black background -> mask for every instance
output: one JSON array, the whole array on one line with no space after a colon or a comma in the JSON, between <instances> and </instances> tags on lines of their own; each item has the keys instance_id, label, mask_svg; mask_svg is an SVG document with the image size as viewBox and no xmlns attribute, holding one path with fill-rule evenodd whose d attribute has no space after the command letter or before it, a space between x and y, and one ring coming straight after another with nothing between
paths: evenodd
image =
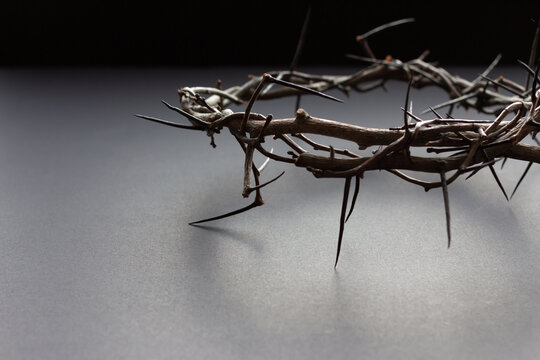
<instances>
[{"instance_id":1,"label":"black background","mask_svg":"<svg viewBox=\"0 0 540 360\"><path fill-rule=\"evenodd\" d=\"M4 4L0 16L1 66L169 66L196 65L205 66L257 64L266 65L286 65L291 61L308 4L308 1L234 3L228 2L200 2L190 1L133 3L125 1L111 2L23 2ZM336 1L314 2L312 19L300 65L329 64L351 64L355 62L343 56L347 53L362 53L354 37L384 23L406 17L415 17L418 21L376 35L369 41L377 57L383 57L388 54L406 60L417 56L426 49L431 49L431 59L447 64L488 64L499 51L503 54L503 64L515 64L516 59L527 60L540 8L535 1L495 1L483 4L475 2L406 2L381 0L368 2L346 2Z\"/></svg>"}]
</instances>

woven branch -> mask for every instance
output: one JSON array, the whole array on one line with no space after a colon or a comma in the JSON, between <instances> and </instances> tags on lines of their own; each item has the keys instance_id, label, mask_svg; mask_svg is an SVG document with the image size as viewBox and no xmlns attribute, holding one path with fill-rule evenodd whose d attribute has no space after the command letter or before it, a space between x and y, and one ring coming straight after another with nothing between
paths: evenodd
<instances>
[{"instance_id":1,"label":"woven branch","mask_svg":"<svg viewBox=\"0 0 540 360\"><path fill-rule=\"evenodd\" d=\"M144 119L171 126L203 131L212 138L211 144L215 147L214 135L227 128L245 152L244 167L243 196L248 197L254 192L254 200L250 205L226 214L198 221L191 224L215 220L240 213L263 204L261 189L283 175L260 184L260 171L253 162L253 156L256 151L275 161L289 163L305 168L316 177L332 177L345 179L336 264L339 256L345 221L352 213L360 183L366 172L374 170L386 170L404 180L423 187L426 191L438 187L442 187L447 221L448 246L450 246L450 213L447 186L463 175L473 175L485 167L489 168L507 199L506 193L496 174L493 163L504 157L528 162L540 164L540 146L527 145L522 141L528 136L534 137L540 129L539 84L538 67L533 72L535 54L524 68L532 80L523 85L502 77L492 79L488 77L500 58L496 58L483 74L470 81L451 74L443 68L425 61L426 53L415 59L404 62L394 58L375 59L367 43L369 32L356 38L371 57L350 56L372 64L350 75L315 75L295 71L293 66L288 70L273 72L249 79L246 83L226 89L207 87L186 87L179 89L180 108L164 104L184 117L192 124L185 125L140 115ZM385 86L388 80L404 81L409 83L401 126L389 129L368 128L313 116L298 106L301 95L311 94L335 101L342 101L327 94L328 90L337 90L348 96L351 91L362 92ZM429 109L432 118L425 120L408 109L410 87L422 88L435 85L447 92L450 100ZM271 116L250 112L255 101L277 99L292 96L298 97L296 115L291 118L275 119ZM455 119L450 114L455 106L471 108L494 117L488 120ZM356 146L351 149L337 149L309 138L312 134L349 141ZM285 154L274 154L263 146L267 138L283 142L291 149ZM426 182L404 174L401 170L440 174L440 181ZM356 179L351 209L346 219L348 195L352 176ZM410 147L420 147L426 150L426 156L411 156ZM234 112L228 107L233 104L247 104L244 112ZM356 149L364 150L370 147L379 147L370 156L358 154ZM443 117L436 110L449 106L449 114ZM388 24L385 28L410 21L406 20Z\"/></svg>"}]
</instances>

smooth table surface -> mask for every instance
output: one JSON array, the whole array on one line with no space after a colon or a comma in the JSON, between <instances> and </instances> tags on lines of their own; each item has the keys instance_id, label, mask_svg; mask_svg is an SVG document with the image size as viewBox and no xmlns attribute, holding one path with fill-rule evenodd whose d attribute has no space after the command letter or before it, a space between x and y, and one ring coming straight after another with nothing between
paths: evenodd
<instances>
[{"instance_id":1,"label":"smooth table surface","mask_svg":"<svg viewBox=\"0 0 540 360\"><path fill-rule=\"evenodd\" d=\"M212 149L205 134L170 128L133 117L137 113L184 122L161 105L160 99L177 102L176 88L189 85L212 85L221 78L225 87L244 82L248 73L258 74L270 69L165 68L161 69L6 69L0 70L0 359L307 359L409 358L414 359L534 359L540 352L540 193L538 185L539 168L535 164L513 199L507 203L487 169L468 180L460 180L450 186L453 244L447 250L443 201L440 188L427 193L384 172L368 173L362 183L356 210L346 227L339 267L333 270L343 183L334 179L317 180L305 170L271 162L262 176L267 180L285 170L285 175L263 191L265 205L245 214L199 227L188 226L188 222L225 212L249 203L241 197L243 156L228 131L216 136L217 149ZM301 106L314 115L374 127L401 126L405 84L389 83L389 90L353 95L342 105L306 97ZM253 111L283 117L292 116L294 99L274 102L257 102ZM412 91L413 108L418 111L447 98L437 88ZM499 175L509 192L527 164L509 161ZM355 69L300 69L315 72L346 73ZM472 79L482 68L456 69ZM526 76L515 69L503 69L519 82Z\"/></svg>"}]
</instances>

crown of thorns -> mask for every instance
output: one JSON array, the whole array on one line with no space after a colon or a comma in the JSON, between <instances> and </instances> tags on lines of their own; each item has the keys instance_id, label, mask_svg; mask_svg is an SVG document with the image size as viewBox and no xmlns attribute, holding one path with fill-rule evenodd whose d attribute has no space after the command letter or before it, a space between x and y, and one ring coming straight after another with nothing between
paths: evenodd
<instances>
[{"instance_id":1,"label":"crown of thorns","mask_svg":"<svg viewBox=\"0 0 540 360\"><path fill-rule=\"evenodd\" d=\"M382 30L414 20L404 19L383 25L357 37L367 56L348 55L370 64L351 75L315 75L295 71L305 37L309 16L308 12L294 58L288 70L271 72L251 78L242 85L222 89L219 81L216 87L184 87L179 90L180 108L164 102L165 106L188 119L190 126L142 115L135 115L144 119L177 128L204 131L211 139L211 145L215 147L214 135L227 128L245 153L242 196L247 197L254 193L253 201L245 207L220 215L189 223L193 225L220 219L241 213L263 204L261 189L280 178L284 172L265 182L261 182L261 174L269 160L293 164L306 169L318 178L340 178L345 179L335 266L339 258L345 223L352 213L357 199L361 180L367 171L384 170L406 181L422 187L427 191L433 188L442 188L446 217L448 248L451 242L450 212L448 186L461 176L471 177L487 166L507 201L508 197L493 165L496 161L509 158L529 162L514 190L512 196L534 162L540 164L540 143L535 137L540 128L539 85L539 67L536 52L540 27L536 31L528 64L519 61L528 75L524 85L502 77L495 79L488 77L501 58L499 54L485 71L472 81L461 78L432 63L426 61L427 51L414 60L402 61L388 57L378 60L370 49L367 38ZM408 81L401 126L387 129L368 128L313 116L300 107L301 96L311 94L333 101L343 102L325 92L332 89L339 90L348 96L350 91L365 92L385 85L388 80ZM427 86L436 86L446 91L450 100L432 107L417 115L409 108L409 95L411 87L422 88ZM295 117L278 119L251 111L255 101L281 98L297 96ZM369 156L357 154L354 150L336 148L310 139L311 134L350 141L360 150L377 147ZM494 118L488 120L460 119L451 116L455 105L475 109ZM278 154L264 145L267 138L284 143L290 150L285 154ZM410 172L437 173L441 180L433 182L422 181L402 171ZM259 168L254 164L253 157L256 151L268 158ZM247 104L244 112L234 112L227 107L232 104ZM425 156L411 156L410 147L425 148ZM528 136L532 136L538 146L529 145L522 142ZM354 177L354 189L349 207L349 193ZM443 116L437 111L442 108L448 109ZM431 115L430 119L419 118L426 113Z\"/></svg>"}]
</instances>

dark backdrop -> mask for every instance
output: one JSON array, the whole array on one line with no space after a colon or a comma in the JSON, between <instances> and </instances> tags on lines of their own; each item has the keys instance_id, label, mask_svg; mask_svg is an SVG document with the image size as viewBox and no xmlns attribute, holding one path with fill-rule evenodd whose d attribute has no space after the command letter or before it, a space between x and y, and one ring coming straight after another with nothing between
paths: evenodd
<instances>
[{"instance_id":1,"label":"dark backdrop","mask_svg":"<svg viewBox=\"0 0 540 360\"><path fill-rule=\"evenodd\" d=\"M1 41L0 66L30 65L89 66L222 65L243 65L247 64L286 65L292 58L307 7L307 1L271 2L253 2L242 5L224 1L220 2L185 1L167 2L149 1L141 4L133 2L23 2L5 3L0 15ZM539 10L537 1L494 1L481 5L472 1L420 2L378 1L370 2L351 2L329 1L313 3L312 19L301 64L349 64L353 61L345 58L344 53L360 53L355 36L383 23L405 17L415 17L418 21L382 33L372 38L371 45L377 55L382 57L388 54L405 59L416 57L425 49L431 49L431 58L449 64L487 64L499 52L503 52L503 63L514 64L516 59L527 60Z\"/></svg>"}]
</instances>

